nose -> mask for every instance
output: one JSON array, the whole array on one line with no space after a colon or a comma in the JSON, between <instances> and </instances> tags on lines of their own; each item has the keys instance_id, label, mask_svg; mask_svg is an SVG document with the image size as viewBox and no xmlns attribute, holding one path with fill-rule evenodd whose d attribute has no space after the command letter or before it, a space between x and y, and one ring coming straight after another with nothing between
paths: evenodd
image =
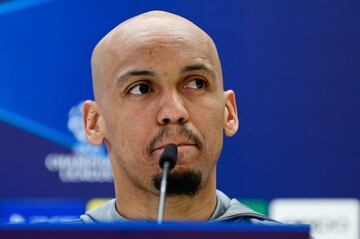
<instances>
[{"instance_id":1,"label":"nose","mask_svg":"<svg viewBox=\"0 0 360 239\"><path fill-rule=\"evenodd\" d=\"M160 125L165 125L173 123L174 124L183 124L187 122L188 120L189 115L182 98L177 92L170 92L164 96L161 100L160 107L157 117L157 120Z\"/></svg>"}]
</instances>

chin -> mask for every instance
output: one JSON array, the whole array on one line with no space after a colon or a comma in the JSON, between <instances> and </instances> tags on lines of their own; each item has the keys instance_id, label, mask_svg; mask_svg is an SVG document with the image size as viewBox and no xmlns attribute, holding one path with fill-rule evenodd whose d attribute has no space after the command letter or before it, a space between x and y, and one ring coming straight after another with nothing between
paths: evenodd
<instances>
[{"instance_id":1,"label":"chin","mask_svg":"<svg viewBox=\"0 0 360 239\"><path fill-rule=\"evenodd\" d=\"M197 170L187 169L180 169L169 172L168 179L167 185L168 183L167 192L168 196L195 196L200 190L202 183L202 175L201 171ZM153 186L158 190L160 190L161 180L161 173L153 176Z\"/></svg>"}]
</instances>

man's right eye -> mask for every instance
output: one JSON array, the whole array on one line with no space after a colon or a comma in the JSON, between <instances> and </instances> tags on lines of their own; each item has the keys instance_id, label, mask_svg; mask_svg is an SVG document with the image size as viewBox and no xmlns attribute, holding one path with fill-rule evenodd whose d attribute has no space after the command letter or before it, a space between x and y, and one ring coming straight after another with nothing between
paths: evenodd
<instances>
[{"instance_id":1,"label":"man's right eye","mask_svg":"<svg viewBox=\"0 0 360 239\"><path fill-rule=\"evenodd\" d=\"M129 93L133 95L140 95L148 93L152 90L151 89L149 85L145 83L141 83L139 84L134 86L130 89Z\"/></svg>"}]
</instances>

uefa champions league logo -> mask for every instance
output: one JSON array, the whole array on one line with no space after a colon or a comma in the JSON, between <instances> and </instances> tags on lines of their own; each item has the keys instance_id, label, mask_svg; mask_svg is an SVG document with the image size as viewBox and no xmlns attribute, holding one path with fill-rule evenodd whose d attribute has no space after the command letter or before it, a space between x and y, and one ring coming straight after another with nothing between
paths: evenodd
<instances>
[{"instance_id":1,"label":"uefa champions league logo","mask_svg":"<svg viewBox=\"0 0 360 239\"><path fill-rule=\"evenodd\" d=\"M45 165L47 169L54 172L58 171L60 181L67 183L77 183L81 182L94 183L96 182L101 183L107 182L112 183L113 179L110 162L104 146L97 147L87 142L83 129L82 120L82 108L83 102L82 102L72 107L69 112L69 117L67 125L68 129L73 133L78 142L74 146L71 154L59 154L55 153L48 155L45 159Z\"/></svg>"}]
</instances>

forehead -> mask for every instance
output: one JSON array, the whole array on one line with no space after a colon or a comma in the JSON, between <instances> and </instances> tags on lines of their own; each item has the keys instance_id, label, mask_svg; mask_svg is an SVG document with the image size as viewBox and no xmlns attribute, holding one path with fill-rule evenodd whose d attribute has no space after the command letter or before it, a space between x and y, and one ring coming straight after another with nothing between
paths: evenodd
<instances>
[{"instance_id":1,"label":"forehead","mask_svg":"<svg viewBox=\"0 0 360 239\"><path fill-rule=\"evenodd\" d=\"M111 44L112 48L111 50L114 64L115 64L119 67L125 67L130 65L147 66L158 66L177 65L173 63L189 64L187 61L195 61L193 62L203 61L210 65L216 65L217 57L209 42L199 35L180 31L175 31L167 32L162 29L157 31L151 30L152 31L138 32L124 36L116 41L115 44Z\"/></svg>"},{"instance_id":2,"label":"forehead","mask_svg":"<svg viewBox=\"0 0 360 239\"><path fill-rule=\"evenodd\" d=\"M206 61L207 64L214 66L215 71L219 64L216 49L211 39L204 32L194 25L185 20L171 19L151 18L141 21L131 21L119 27L120 29L111 33L106 44L109 52L111 62L107 62L116 65L116 68L125 66L131 64L149 64L153 65L160 61L163 65L169 61L171 62L183 60Z\"/></svg>"}]
</instances>

